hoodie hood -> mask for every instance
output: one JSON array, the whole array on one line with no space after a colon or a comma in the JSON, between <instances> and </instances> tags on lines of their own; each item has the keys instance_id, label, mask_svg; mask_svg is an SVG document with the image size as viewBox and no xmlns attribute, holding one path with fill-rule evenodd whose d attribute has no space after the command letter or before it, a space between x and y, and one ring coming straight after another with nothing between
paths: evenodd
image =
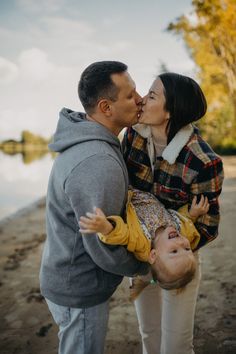
<instances>
[{"instance_id":1,"label":"hoodie hood","mask_svg":"<svg viewBox=\"0 0 236 354\"><path fill-rule=\"evenodd\" d=\"M119 147L120 145L119 139L109 130L104 126L98 123L91 121L87 121L85 113L76 112L66 108L63 108L59 114L59 119L56 131L54 135L52 143L49 144L49 149L56 152L61 152L77 144L93 140L100 140Z\"/></svg>"}]
</instances>

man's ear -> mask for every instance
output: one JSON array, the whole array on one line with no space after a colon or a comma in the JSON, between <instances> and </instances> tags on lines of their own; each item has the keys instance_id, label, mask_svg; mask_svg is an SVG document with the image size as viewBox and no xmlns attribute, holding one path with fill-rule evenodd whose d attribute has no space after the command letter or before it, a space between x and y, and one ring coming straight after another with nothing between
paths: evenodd
<instances>
[{"instance_id":1,"label":"man's ear","mask_svg":"<svg viewBox=\"0 0 236 354\"><path fill-rule=\"evenodd\" d=\"M107 116L110 116L111 114L111 107L108 100L106 99L102 99L98 102L98 106L97 104L99 111L100 109L100 112Z\"/></svg>"},{"instance_id":2,"label":"man's ear","mask_svg":"<svg viewBox=\"0 0 236 354\"><path fill-rule=\"evenodd\" d=\"M151 264L154 264L157 258L157 253L156 249L151 249L149 256L148 262Z\"/></svg>"}]
</instances>

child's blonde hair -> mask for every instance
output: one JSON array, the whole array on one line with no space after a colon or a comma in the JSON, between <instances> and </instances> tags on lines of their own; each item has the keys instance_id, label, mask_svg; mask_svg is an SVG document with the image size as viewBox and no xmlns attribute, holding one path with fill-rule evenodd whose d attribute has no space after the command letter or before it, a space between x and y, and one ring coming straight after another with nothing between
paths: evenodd
<instances>
[{"instance_id":1,"label":"child's blonde hair","mask_svg":"<svg viewBox=\"0 0 236 354\"><path fill-rule=\"evenodd\" d=\"M153 269L151 269L153 279L150 281L144 281L141 277L137 277L132 279L132 284L130 287L130 298L134 301L144 288L150 284L154 283L158 283L160 287L166 290L171 290L175 289L181 291L184 289L187 284L191 282L195 274L196 268L196 262L194 258L193 259L186 271L182 273L178 278L171 279L170 275L172 275L169 269L160 257L157 261L159 270L158 272Z\"/></svg>"}]
</instances>

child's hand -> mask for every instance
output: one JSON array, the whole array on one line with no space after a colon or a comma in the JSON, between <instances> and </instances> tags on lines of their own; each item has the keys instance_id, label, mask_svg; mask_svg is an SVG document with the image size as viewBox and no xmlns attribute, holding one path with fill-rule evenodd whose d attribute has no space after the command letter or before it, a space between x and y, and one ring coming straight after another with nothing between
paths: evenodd
<instances>
[{"instance_id":1,"label":"child's hand","mask_svg":"<svg viewBox=\"0 0 236 354\"><path fill-rule=\"evenodd\" d=\"M196 218L202 215L206 215L209 210L210 204L209 206L208 198L203 196L202 194L199 203L197 203L197 196L194 196L189 212L190 216Z\"/></svg>"},{"instance_id":2,"label":"child's hand","mask_svg":"<svg viewBox=\"0 0 236 354\"><path fill-rule=\"evenodd\" d=\"M79 224L80 228L80 232L84 234L95 233L99 232L105 235L109 233L113 230L113 226L112 225L107 219L105 215L102 211L101 209L94 207L94 213L86 212L86 217L82 216L80 218Z\"/></svg>"}]
</instances>

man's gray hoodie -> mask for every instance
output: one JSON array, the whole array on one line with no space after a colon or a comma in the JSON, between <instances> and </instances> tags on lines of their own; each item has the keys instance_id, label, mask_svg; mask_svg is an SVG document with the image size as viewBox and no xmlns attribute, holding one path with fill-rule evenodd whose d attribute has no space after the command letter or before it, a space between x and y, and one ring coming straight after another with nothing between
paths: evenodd
<instances>
[{"instance_id":1,"label":"man's gray hoodie","mask_svg":"<svg viewBox=\"0 0 236 354\"><path fill-rule=\"evenodd\" d=\"M106 301L112 294L121 281L124 275L128 276L145 273L147 269L147 264L140 262L122 246L110 246L103 244L95 234L81 235L78 224L80 216L92 211L94 206L101 208L106 215L120 215L125 207L128 184L128 177L126 167L120 149L120 144L118 138L103 126L95 122L88 121L83 113L74 112L64 108L61 112L53 143L49 145L50 149L59 153L54 163L49 180L46 209L46 223L47 235L42 260L40 275L41 291L44 296L56 304L72 307L89 307Z\"/></svg>"}]
</instances>

